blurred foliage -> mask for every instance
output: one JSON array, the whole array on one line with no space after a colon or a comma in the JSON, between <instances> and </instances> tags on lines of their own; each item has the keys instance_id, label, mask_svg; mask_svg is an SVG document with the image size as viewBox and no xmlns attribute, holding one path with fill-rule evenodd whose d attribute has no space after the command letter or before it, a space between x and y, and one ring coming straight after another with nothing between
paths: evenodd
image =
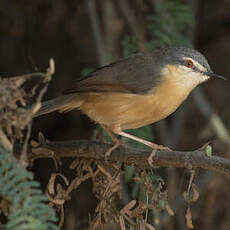
<instances>
[{"instance_id":1,"label":"blurred foliage","mask_svg":"<svg viewBox=\"0 0 230 230\"><path fill-rule=\"evenodd\" d=\"M126 35L124 39L121 42L123 53L123 57L125 57L129 56L134 53L138 52L138 42L136 37L134 36L132 36Z\"/></svg>"},{"instance_id":2,"label":"blurred foliage","mask_svg":"<svg viewBox=\"0 0 230 230\"><path fill-rule=\"evenodd\" d=\"M81 72L81 79L78 80L80 80L87 76L88 75L93 71L93 68L84 68Z\"/></svg>"},{"instance_id":3,"label":"blurred foliage","mask_svg":"<svg viewBox=\"0 0 230 230\"><path fill-rule=\"evenodd\" d=\"M137 129L129 130L128 129L128 133L129 133L135 136L138 136L146 140L153 141L153 130L151 125L146 125L148 126L144 126ZM128 140L130 144L133 148L138 148L147 150L151 150L151 148L143 144L133 140L129 139Z\"/></svg>"},{"instance_id":4,"label":"blurred foliage","mask_svg":"<svg viewBox=\"0 0 230 230\"><path fill-rule=\"evenodd\" d=\"M15 230L55 230L60 229L54 224L57 220L54 210L44 202L48 202L48 198L43 194L40 188L40 184L33 180L33 174L29 172L24 168L18 166L18 163L11 153L7 152L0 144L0 184L1 188L0 193L1 197L5 199L10 202L10 208L9 212L8 221L6 225L6 229Z\"/></svg>"},{"instance_id":5,"label":"blurred foliage","mask_svg":"<svg viewBox=\"0 0 230 230\"><path fill-rule=\"evenodd\" d=\"M191 7L185 4L178 0L169 0L167 1L154 1L155 9L155 14L148 17L148 28L151 34L152 38L150 41L146 42L146 46L149 51L153 48L158 48L166 46L181 46L192 47L191 39L189 37L188 33L191 29L194 24L195 19L194 18Z\"/></svg>"}]
</instances>

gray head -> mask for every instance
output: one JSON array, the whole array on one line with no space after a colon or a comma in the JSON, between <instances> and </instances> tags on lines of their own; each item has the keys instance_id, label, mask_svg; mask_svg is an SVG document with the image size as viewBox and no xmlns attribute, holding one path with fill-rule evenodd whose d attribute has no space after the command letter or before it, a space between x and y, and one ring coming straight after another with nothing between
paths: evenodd
<instances>
[{"instance_id":1,"label":"gray head","mask_svg":"<svg viewBox=\"0 0 230 230\"><path fill-rule=\"evenodd\" d=\"M202 54L195 50L191 48L181 47L172 47L170 48L164 48L161 52L160 57L161 55L161 63L163 63L163 71L169 71L168 69L173 67L171 66L176 67L175 81L176 80L184 84L191 85L191 87L194 87L199 84L207 80L212 77L215 77L220 78L225 80L227 79L223 77L214 73L213 72L210 67L207 60ZM175 73L175 69L174 67L174 71ZM167 68L164 67L166 66Z\"/></svg>"}]
</instances>

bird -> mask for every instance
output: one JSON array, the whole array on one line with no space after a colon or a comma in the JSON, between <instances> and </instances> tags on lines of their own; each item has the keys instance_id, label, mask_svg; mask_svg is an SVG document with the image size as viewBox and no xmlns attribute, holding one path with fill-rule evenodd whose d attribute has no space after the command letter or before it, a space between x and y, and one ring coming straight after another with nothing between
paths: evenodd
<instances>
[{"instance_id":1,"label":"bird","mask_svg":"<svg viewBox=\"0 0 230 230\"><path fill-rule=\"evenodd\" d=\"M114 134L134 140L152 148L153 152L160 150L169 150L169 148L152 142L130 134L123 130L136 129L159 121L165 118L174 112L188 96L196 86L212 78L218 78L226 80L226 78L213 72L205 56L195 49L184 47L164 47L147 52L137 53L107 65L100 67L81 80L77 81L72 88L68 89L60 96L42 103L40 110L33 116L35 117L55 111L66 112L74 109L78 109L96 123L100 124L109 135L115 144L106 152L106 156L109 157L112 151L122 144L122 143Z\"/></svg>"}]
</instances>

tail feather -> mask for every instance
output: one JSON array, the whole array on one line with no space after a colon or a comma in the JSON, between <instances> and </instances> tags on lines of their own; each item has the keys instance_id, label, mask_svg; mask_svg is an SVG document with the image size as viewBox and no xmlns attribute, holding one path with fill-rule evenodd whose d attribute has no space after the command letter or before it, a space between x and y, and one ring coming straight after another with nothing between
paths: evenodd
<instances>
[{"instance_id":1,"label":"tail feather","mask_svg":"<svg viewBox=\"0 0 230 230\"><path fill-rule=\"evenodd\" d=\"M43 102L41 107L39 110L33 117L37 117L45 114L53 112L58 110L62 112L71 110L77 108L81 105L83 101L80 95L75 94L69 95L64 95L57 98L53 99Z\"/></svg>"}]
</instances>

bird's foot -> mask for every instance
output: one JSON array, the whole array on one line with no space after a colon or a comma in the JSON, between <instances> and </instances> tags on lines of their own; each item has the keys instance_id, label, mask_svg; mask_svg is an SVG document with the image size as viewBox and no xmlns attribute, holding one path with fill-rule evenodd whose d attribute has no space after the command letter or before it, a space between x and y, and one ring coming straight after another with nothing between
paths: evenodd
<instances>
[{"instance_id":1,"label":"bird's foot","mask_svg":"<svg viewBox=\"0 0 230 230\"><path fill-rule=\"evenodd\" d=\"M151 153L147 159L148 162L151 167L155 167L153 165L153 158L154 158L156 154L156 150L154 148Z\"/></svg>"},{"instance_id":2,"label":"bird's foot","mask_svg":"<svg viewBox=\"0 0 230 230\"><path fill-rule=\"evenodd\" d=\"M127 145L123 142L119 140L117 141L116 141L114 145L105 152L105 161L107 162L109 157L110 157L112 152L117 148L121 146L125 146Z\"/></svg>"},{"instance_id":3,"label":"bird's foot","mask_svg":"<svg viewBox=\"0 0 230 230\"><path fill-rule=\"evenodd\" d=\"M170 148L165 146L156 144L152 142L151 141L149 146L152 147L153 151L157 152L155 151L157 150L161 150L172 151Z\"/></svg>"},{"instance_id":4,"label":"bird's foot","mask_svg":"<svg viewBox=\"0 0 230 230\"><path fill-rule=\"evenodd\" d=\"M148 145L151 147L152 147L152 151L148 158L147 159L148 162L151 167L156 167L157 169L157 167L153 165L154 157L156 156L156 152L157 150L161 150L172 151L171 149L162 145L154 144L156 143L151 143L152 146Z\"/></svg>"}]
</instances>

